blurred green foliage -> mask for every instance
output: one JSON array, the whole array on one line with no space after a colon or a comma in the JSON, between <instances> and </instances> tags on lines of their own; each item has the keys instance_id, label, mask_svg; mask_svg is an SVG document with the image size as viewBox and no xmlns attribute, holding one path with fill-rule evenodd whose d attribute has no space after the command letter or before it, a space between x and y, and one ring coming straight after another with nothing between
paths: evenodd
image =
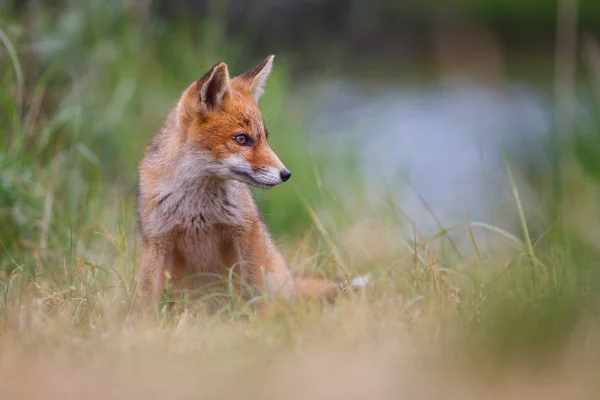
<instances>
[{"instance_id":1,"label":"blurred green foliage","mask_svg":"<svg viewBox=\"0 0 600 400\"><path fill-rule=\"evenodd\" d=\"M0 115L3 121L0 154L0 200L3 228L1 235L3 268L13 267L31 254L26 250L21 259L8 250L32 248L43 241L55 252L71 251L73 247L87 248L97 238L93 231L105 229L112 231L119 222L125 224L128 230L134 227L134 205L138 163L144 148L160 126L163 117L187 85L201 76L217 61L226 61L232 74L242 73L261 59L240 57L238 44L224 39L217 25L206 22L200 35L192 35L185 25L169 29L140 21L121 3L89 2L57 12L53 9L38 8L33 19L14 20L2 27L8 42L1 59ZM268 222L280 233L291 233L306 229L310 221L298 192L311 203L317 201L316 171L323 154L307 154L307 134L302 129L302 110L290 110L285 103L287 79L285 63L277 61L261 103L275 150L294 173L293 183L257 195ZM16 50L16 58L9 57L8 47Z\"/></svg>"},{"instance_id":2,"label":"blurred green foliage","mask_svg":"<svg viewBox=\"0 0 600 400\"><path fill-rule=\"evenodd\" d=\"M202 75L215 61L226 60L232 74L240 73L260 60L251 42L231 39L220 19L203 18L172 23L149 19L125 6L125 2L67 1L56 7L23 7L17 15L7 2L0 9L4 40L0 61L0 270L9 271L21 266L61 270L77 255L98 264L115 262L107 248L106 231L115 236L121 228L134 237L136 168L144 147L185 86ZM600 185L600 121L576 125L574 138L549 144L548 151L557 155L549 168L535 162L526 151L520 160L511 152L513 166L524 173L540 198L547 200L543 223L532 234L538 265L526 257L526 246L501 270L491 262L468 263L453 253L440 261L445 273L460 274L461 309L470 343L479 351L491 352L500 358L565 349L570 334L583 317L596 314L600 284L597 237L588 237L568 224L580 211L589 215L589 224L598 225L593 209L599 203L586 192L577 190L564 170L583 170L576 183L587 188ZM341 159L333 159L331 149L308 153L303 111L288 103L288 92L294 80L293 67L277 60L261 104L275 151L294 174L290 183L267 192L257 192L259 203L272 230L279 236L300 234L313 226L302 199L315 208L328 203L337 215L345 213L319 184L322 172L335 163L359 199L366 193L351 147ZM524 32L537 25L554 30L556 7L554 1L463 1L454 2L452 6L501 32ZM386 27L400 25L393 15L432 17L440 2L388 2L352 2L350 30L360 33L365 26L377 32L377 13L385 14ZM434 298L440 295L429 277L428 265L416 256L426 257L430 242L422 245L398 238L398 248L415 249L413 292ZM583 0L581 4L582 27L591 27L600 14L600 2ZM485 280L472 278L463 270L476 271L486 265ZM572 206L574 197L590 209ZM412 262L401 265L399 271L414 267ZM354 209L348 220L363 211Z\"/></svg>"}]
</instances>

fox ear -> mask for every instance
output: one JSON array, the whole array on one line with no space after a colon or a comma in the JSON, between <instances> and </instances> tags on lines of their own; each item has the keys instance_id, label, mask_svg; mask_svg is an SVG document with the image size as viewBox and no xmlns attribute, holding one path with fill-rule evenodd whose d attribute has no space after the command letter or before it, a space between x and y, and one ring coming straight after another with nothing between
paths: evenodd
<instances>
[{"instance_id":1,"label":"fox ear","mask_svg":"<svg viewBox=\"0 0 600 400\"><path fill-rule=\"evenodd\" d=\"M230 95L231 89L227 65L221 62L214 65L202 78L191 84L182 97L179 107L181 111L184 111L186 115L196 112L207 114L215 112L219 110L224 100Z\"/></svg>"},{"instance_id":2,"label":"fox ear","mask_svg":"<svg viewBox=\"0 0 600 400\"><path fill-rule=\"evenodd\" d=\"M199 80L196 83L198 91L198 98L200 110L209 112L218 110L223 101L229 96L231 91L229 75L227 65L222 62L216 64Z\"/></svg>"},{"instance_id":3,"label":"fox ear","mask_svg":"<svg viewBox=\"0 0 600 400\"><path fill-rule=\"evenodd\" d=\"M247 82L248 89L253 98L257 102L264 92L264 87L267 79L272 69L274 55L271 55L266 58L259 64L240 76L240 78Z\"/></svg>"}]
</instances>

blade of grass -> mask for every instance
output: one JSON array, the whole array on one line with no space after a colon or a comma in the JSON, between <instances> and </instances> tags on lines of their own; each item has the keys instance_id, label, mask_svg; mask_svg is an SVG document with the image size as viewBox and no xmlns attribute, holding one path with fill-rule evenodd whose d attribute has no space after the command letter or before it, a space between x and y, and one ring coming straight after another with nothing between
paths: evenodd
<instances>
[{"instance_id":1,"label":"blade of grass","mask_svg":"<svg viewBox=\"0 0 600 400\"><path fill-rule=\"evenodd\" d=\"M345 267L342 256L330 235L313 209L308 203L306 199L301 195L299 191L296 191L299 197L307 211L313 222L322 236L330 250L337 264L347 277L349 280L349 270Z\"/></svg>"},{"instance_id":2,"label":"blade of grass","mask_svg":"<svg viewBox=\"0 0 600 400\"><path fill-rule=\"evenodd\" d=\"M534 267L542 267L545 276L547 275L547 271L536 257L529 232L526 219L517 185L506 153L501 141L500 143L502 156L504 161L514 197L517 207L525 241L525 251L530 263Z\"/></svg>"},{"instance_id":3,"label":"blade of grass","mask_svg":"<svg viewBox=\"0 0 600 400\"><path fill-rule=\"evenodd\" d=\"M17 52L12 42L6 33L0 27L0 40L6 48L9 54L10 59L14 69L17 82L17 91L16 95L17 111L17 120L19 120L22 114L23 101L24 85L24 76Z\"/></svg>"}]
</instances>

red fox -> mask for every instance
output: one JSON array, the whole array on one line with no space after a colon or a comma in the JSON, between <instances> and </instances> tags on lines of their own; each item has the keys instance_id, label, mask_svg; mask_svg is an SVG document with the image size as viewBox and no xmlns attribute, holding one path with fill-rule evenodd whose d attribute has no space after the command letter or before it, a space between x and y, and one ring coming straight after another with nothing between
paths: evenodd
<instances>
[{"instance_id":1,"label":"red fox","mask_svg":"<svg viewBox=\"0 0 600 400\"><path fill-rule=\"evenodd\" d=\"M258 297L273 296L288 299L295 295L332 299L345 287L363 287L367 280L364 276L346 283L317 279L293 277L282 256L272 240L258 209L249 186L267 189L288 181L292 174L268 145L268 134L258 104L273 64L274 56L269 56L258 65L239 76L230 79L227 65L221 62L216 64L203 76L184 91L176 105L168 114L160 130L151 141L139 166L137 210L143 245L140 271L133 306L156 304L164 291L167 276L175 287L186 290L198 290L218 277L226 277L232 267L244 282L235 288L246 298L251 294L243 288L250 288ZM259 310L264 311L265 301L258 301Z\"/></svg>"}]
</instances>

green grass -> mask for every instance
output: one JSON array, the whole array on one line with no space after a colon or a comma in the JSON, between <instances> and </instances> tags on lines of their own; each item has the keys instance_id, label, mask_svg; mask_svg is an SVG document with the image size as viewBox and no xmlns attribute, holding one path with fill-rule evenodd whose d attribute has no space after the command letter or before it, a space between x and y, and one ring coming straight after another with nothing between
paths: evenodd
<instances>
[{"instance_id":1,"label":"green grass","mask_svg":"<svg viewBox=\"0 0 600 400\"><path fill-rule=\"evenodd\" d=\"M597 226L600 221L597 140L600 124L586 124L568 146L561 146L561 189L538 187L539 194L561 207L563 220L558 220L551 207L545 207L547 233L530 231L515 179L510 179L523 232L509 233L466 216L461 228L477 251L472 258L457 253L445 231L426 238L392 207L382 192L381 204L373 205L365 196L365 182L358 181L351 150L342 158L332 158L330 149L310 153L303 128L306 116L288 101L291 86L285 62L277 60L261 104L272 136L272 147L295 175L287 185L257 195L261 209L295 272L329 276L372 271L375 280L365 293L350 294L333 307L282 305L265 318L241 318L246 306L239 302L227 303L217 315L208 315L200 304L176 309L151 326L130 325L124 318L135 280L139 253L134 207L137 163L146 144L183 88L219 60L225 60L235 75L257 61L238 56L243 44L226 42L215 23L203 25L198 36L191 35L186 27L153 30L118 8L94 2L53 15L40 10L34 19L1 25L0 103L0 376L7 379L6 393L34 396L36 390L45 391L48 399L65 395L67 388L55 382L72 382L76 391L98 399L119 388L135 397L152 392L190 397L199 391L224 397L299 397L326 397L326 393L378 393L378 397L393 398L404 392L463 394L482 389L471 376L500 379L531 364L552 376L561 365L578 378L559 387L569 393L577 387L595 388L587 376L597 370L597 296L600 285ZM502 255L480 250L473 232L484 229L492 233ZM321 175L327 169L346 185L344 194L327 188ZM506 393L523 394L513 380L507 379ZM508 153L506 160L510 172L519 167ZM546 386L531 378L542 394ZM540 171L541 176L545 181L552 172ZM431 379L440 386L431 390Z\"/></svg>"}]
</instances>

